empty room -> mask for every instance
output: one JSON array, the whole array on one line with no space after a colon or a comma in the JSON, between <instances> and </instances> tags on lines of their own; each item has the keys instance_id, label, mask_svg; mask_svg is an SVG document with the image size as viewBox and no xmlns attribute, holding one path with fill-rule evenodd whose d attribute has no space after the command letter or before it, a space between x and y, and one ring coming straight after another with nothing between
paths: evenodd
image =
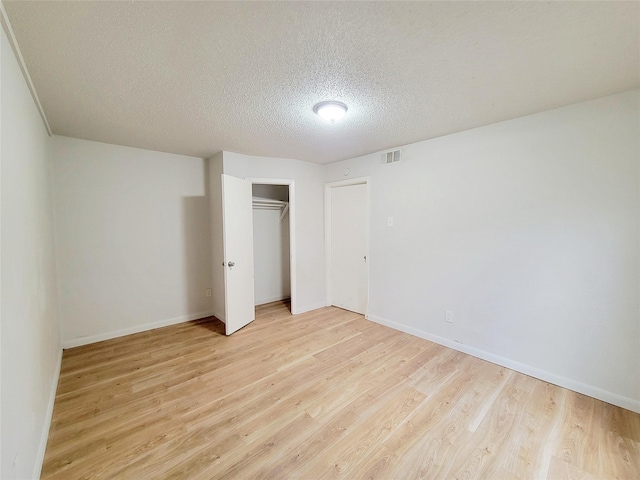
<instances>
[{"instance_id":1,"label":"empty room","mask_svg":"<svg viewBox=\"0 0 640 480\"><path fill-rule=\"evenodd\" d=\"M69 479L640 479L640 1L570 2L340 2L34 1L0 0L0 478L8 480Z\"/></svg>"}]
</instances>

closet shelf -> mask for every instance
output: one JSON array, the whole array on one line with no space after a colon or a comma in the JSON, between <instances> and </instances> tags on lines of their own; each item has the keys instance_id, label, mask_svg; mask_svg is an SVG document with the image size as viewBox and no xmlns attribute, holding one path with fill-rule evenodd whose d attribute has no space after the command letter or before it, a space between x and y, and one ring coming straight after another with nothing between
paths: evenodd
<instances>
[{"instance_id":1,"label":"closet shelf","mask_svg":"<svg viewBox=\"0 0 640 480\"><path fill-rule=\"evenodd\" d=\"M280 217L280 224L287 213L289 208L289 203L285 201L278 200L258 197L252 197L252 205L254 209L278 210L282 210Z\"/></svg>"}]
</instances>

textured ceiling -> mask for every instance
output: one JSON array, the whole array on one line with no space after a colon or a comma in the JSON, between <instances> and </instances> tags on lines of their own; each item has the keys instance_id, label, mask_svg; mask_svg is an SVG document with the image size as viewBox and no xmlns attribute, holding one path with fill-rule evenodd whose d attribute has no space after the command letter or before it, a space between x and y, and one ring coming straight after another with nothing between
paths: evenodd
<instances>
[{"instance_id":1,"label":"textured ceiling","mask_svg":"<svg viewBox=\"0 0 640 480\"><path fill-rule=\"evenodd\" d=\"M321 163L328 163L634 88L640 86L640 3L636 2L378 2L258 2L5 2L5 8L53 133L97 141L203 157L225 150L264 156L296 158ZM330 99L346 102L350 109L341 124L324 123L311 110L316 102Z\"/></svg>"}]
</instances>

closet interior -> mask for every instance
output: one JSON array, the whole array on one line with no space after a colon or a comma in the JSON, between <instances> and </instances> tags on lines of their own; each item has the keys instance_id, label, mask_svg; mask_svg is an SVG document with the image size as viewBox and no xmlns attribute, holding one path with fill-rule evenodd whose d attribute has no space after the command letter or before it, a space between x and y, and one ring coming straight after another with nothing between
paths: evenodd
<instances>
[{"instance_id":1,"label":"closet interior","mask_svg":"<svg viewBox=\"0 0 640 480\"><path fill-rule=\"evenodd\" d=\"M291 294L290 269L290 233L289 210L289 185L254 184L252 187L254 263L255 305L260 305L276 301L289 299Z\"/></svg>"}]
</instances>

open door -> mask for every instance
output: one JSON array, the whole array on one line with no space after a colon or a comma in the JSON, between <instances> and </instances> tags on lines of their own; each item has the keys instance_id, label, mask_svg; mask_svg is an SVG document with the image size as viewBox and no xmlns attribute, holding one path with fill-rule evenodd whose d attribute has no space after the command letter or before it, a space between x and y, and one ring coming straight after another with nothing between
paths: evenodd
<instances>
[{"instance_id":1,"label":"open door","mask_svg":"<svg viewBox=\"0 0 640 480\"><path fill-rule=\"evenodd\" d=\"M222 210L224 262L225 305L226 335L230 335L255 319L254 298L253 222L252 203L252 184L242 179L222 174Z\"/></svg>"}]
</instances>

